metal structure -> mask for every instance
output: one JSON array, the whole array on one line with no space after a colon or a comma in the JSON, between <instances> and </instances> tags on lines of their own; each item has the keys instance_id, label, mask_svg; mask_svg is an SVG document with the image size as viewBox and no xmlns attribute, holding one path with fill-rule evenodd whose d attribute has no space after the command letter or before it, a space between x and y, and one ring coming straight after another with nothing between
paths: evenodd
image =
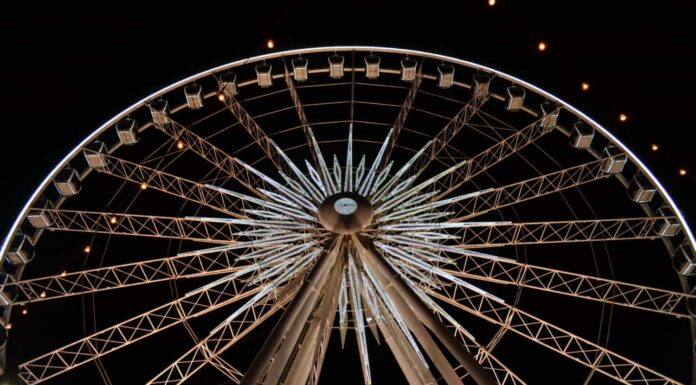
<instances>
[{"instance_id":1,"label":"metal structure","mask_svg":"<svg viewBox=\"0 0 696 385\"><path fill-rule=\"evenodd\" d=\"M363 383L375 383L374 356L391 353L407 384L480 384L571 383L677 384L695 381L690 368L653 367L661 342L645 336L664 319L687 341L693 341L695 301L689 282L696 265L693 234L666 191L638 159L602 126L556 97L507 74L461 60L423 52L379 47L328 47L274 53L238 61L185 79L133 105L98 129L59 164L29 200L4 243L0 304L4 309L1 326L6 338L11 324L24 322L15 307L48 309L72 298L91 298L93 322L82 320L81 336L55 346L32 341L38 354L19 358L17 374L25 384L54 383L96 366L96 382L114 383L109 357L132 351L167 332L175 356L160 364L150 355L144 377L120 373L123 383L179 384L203 375L242 385L317 384L335 334L343 347L354 339ZM108 326L97 320L100 299L125 300L159 298L147 290L170 288L158 305L129 317L113 310ZM609 339L609 332L621 326L621 314L629 314L633 323L643 326L641 352L636 359L621 338ZM252 334L265 340L252 359L239 352ZM548 354L524 358L528 346ZM676 349L670 354L693 358L693 345L686 352ZM564 377L564 363L573 365L574 376ZM88 245L78 259L74 257L76 245ZM538 306L542 299L551 299L552 307Z\"/></svg>"}]
</instances>

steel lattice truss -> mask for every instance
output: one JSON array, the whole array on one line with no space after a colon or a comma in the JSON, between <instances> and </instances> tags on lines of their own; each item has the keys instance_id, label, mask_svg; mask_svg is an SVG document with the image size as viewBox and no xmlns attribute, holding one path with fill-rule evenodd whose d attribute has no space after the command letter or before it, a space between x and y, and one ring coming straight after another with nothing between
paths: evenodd
<instances>
[{"instance_id":1,"label":"steel lattice truss","mask_svg":"<svg viewBox=\"0 0 696 385\"><path fill-rule=\"evenodd\" d=\"M519 308L476 284L510 285L676 317L689 317L687 302L696 299L690 294L535 265L500 255L500 248L534 244L648 240L665 237L663 229L677 218L667 215L602 219L524 222L478 220L478 216L609 178L613 174L605 165L624 156L620 153L498 187L474 188L470 181L556 130L556 123L545 114L469 158L456 161L446 155L449 144L463 132L491 97L487 87L474 89L468 102L428 141L408 159L392 159L422 83L427 81L420 67L415 74L394 123L375 154L365 154L358 162L352 124L346 125L344 154L324 157L306 114L291 71L286 65L282 75L307 146L302 164L273 141L232 92L220 92L220 100L274 169L266 171L220 149L204 137L151 106L155 128L241 186L244 191L234 191L214 181L196 181L90 148L83 154L101 159L93 168L104 175L185 200L215 211L215 216L166 216L42 207L32 212L44 219L42 230L174 239L195 242L192 250L165 257L3 283L2 291L15 293L11 302L18 305L188 278L208 278L210 282L158 307L19 364L19 377L28 385L39 384L172 327L213 311L225 312L226 318L201 338L191 348L155 375L147 384L181 384L209 364L234 384L316 384L332 330L337 329L344 345L347 332L355 332L365 385L372 383L368 334L386 343L410 384L462 384L471 379L480 384L526 384L494 354L495 343L483 344L447 308L459 308L499 327L501 331L517 334L619 382L627 384L678 384L675 380ZM320 216L333 196L365 198L375 216L357 231L341 232L327 226ZM275 313L280 319L249 369L240 371L222 355ZM361 205L343 197L329 208L350 219ZM228 84L218 79L221 89Z\"/></svg>"}]
</instances>

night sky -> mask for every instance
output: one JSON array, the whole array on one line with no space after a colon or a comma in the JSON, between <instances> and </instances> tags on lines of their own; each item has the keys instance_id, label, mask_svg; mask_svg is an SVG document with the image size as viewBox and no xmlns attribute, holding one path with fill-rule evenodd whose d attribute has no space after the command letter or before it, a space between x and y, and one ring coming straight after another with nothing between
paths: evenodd
<instances>
[{"instance_id":1,"label":"night sky","mask_svg":"<svg viewBox=\"0 0 696 385\"><path fill-rule=\"evenodd\" d=\"M65 10L54 13L0 14L0 71L4 88L0 109L3 122L3 149L0 153L3 175L0 181L0 233L5 234L33 190L60 159L96 127L137 100L184 77L227 62L267 52L266 39L273 38L277 50L328 45L374 45L416 49L449 55L496 68L536 85L574 105L614 133L657 175L692 224L696 219L696 159L693 147L693 107L696 88L696 29L693 23L696 3L685 1L663 2L623 2L623 6L608 9L605 1L528 2L499 0L493 8L485 0L475 0L460 4L439 2L419 3L417 10L399 2L376 6L372 1L340 2L338 6L295 1L273 7L244 8L194 4L190 10L168 17L140 10L116 15L107 6L103 12L87 12L80 15ZM542 53L536 49L541 40L549 47ZM627 122L618 122L621 113L628 115ZM580 90L583 82L589 83L589 91ZM679 176L679 168L687 169L687 176ZM652 143L659 146L657 153L651 150Z\"/></svg>"}]
</instances>

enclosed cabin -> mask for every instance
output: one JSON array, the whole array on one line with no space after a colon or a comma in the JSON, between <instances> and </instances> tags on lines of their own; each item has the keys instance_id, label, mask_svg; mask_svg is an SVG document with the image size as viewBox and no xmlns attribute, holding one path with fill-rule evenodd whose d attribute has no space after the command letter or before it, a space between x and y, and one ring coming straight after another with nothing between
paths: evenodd
<instances>
[{"instance_id":1,"label":"enclosed cabin","mask_svg":"<svg viewBox=\"0 0 696 385\"><path fill-rule=\"evenodd\" d=\"M194 83L186 86L184 90L185 95L187 104L189 108L195 110L203 108L203 103L202 86L198 84Z\"/></svg>"},{"instance_id":2,"label":"enclosed cabin","mask_svg":"<svg viewBox=\"0 0 696 385\"><path fill-rule=\"evenodd\" d=\"M523 106L526 93L525 89L519 86L515 85L511 85L507 87L507 93L505 101L505 106L506 110L514 112L519 111Z\"/></svg>"},{"instance_id":3,"label":"enclosed cabin","mask_svg":"<svg viewBox=\"0 0 696 385\"><path fill-rule=\"evenodd\" d=\"M6 260L15 266L20 266L30 262L34 258L35 252L34 244L28 236L22 233L17 233L13 238L5 255Z\"/></svg>"},{"instance_id":4,"label":"enclosed cabin","mask_svg":"<svg viewBox=\"0 0 696 385\"><path fill-rule=\"evenodd\" d=\"M454 74L455 70L453 65L448 63L441 63L437 68L438 72L437 81L436 80L437 87L445 89L449 88L453 85L454 79Z\"/></svg>"},{"instance_id":5,"label":"enclosed cabin","mask_svg":"<svg viewBox=\"0 0 696 385\"><path fill-rule=\"evenodd\" d=\"M679 246L678 246L672 258L672 264L674 269L680 274L686 276L691 276L696 275L696 256L694 255L694 251L691 245L686 241Z\"/></svg>"},{"instance_id":6,"label":"enclosed cabin","mask_svg":"<svg viewBox=\"0 0 696 385\"><path fill-rule=\"evenodd\" d=\"M666 238L672 237L677 235L681 231L681 226L678 219L672 210L669 206L661 206L656 212L656 216L664 218L664 219L656 224L657 228L657 232L661 237Z\"/></svg>"},{"instance_id":7,"label":"enclosed cabin","mask_svg":"<svg viewBox=\"0 0 696 385\"><path fill-rule=\"evenodd\" d=\"M341 79L344 75L344 63L345 59L342 55L335 54L328 57L329 69L329 76L333 79Z\"/></svg>"},{"instance_id":8,"label":"enclosed cabin","mask_svg":"<svg viewBox=\"0 0 696 385\"><path fill-rule=\"evenodd\" d=\"M80 177L77 171L71 167L67 167L59 171L54 180L54 185L61 196L72 196L77 194L81 189L81 184Z\"/></svg>"},{"instance_id":9,"label":"enclosed cabin","mask_svg":"<svg viewBox=\"0 0 696 385\"><path fill-rule=\"evenodd\" d=\"M308 59L300 56L292 59L291 63L293 70L293 77L295 81L300 82L305 82L308 78Z\"/></svg>"},{"instance_id":10,"label":"enclosed cabin","mask_svg":"<svg viewBox=\"0 0 696 385\"><path fill-rule=\"evenodd\" d=\"M478 99L486 97L488 93L491 79L490 75L484 72L478 72L473 75L473 97Z\"/></svg>"},{"instance_id":11,"label":"enclosed cabin","mask_svg":"<svg viewBox=\"0 0 696 385\"><path fill-rule=\"evenodd\" d=\"M546 101L540 104L540 110L541 114L540 123L541 127L547 129L551 129L556 127L557 122L560 110L558 106L554 102Z\"/></svg>"},{"instance_id":12,"label":"enclosed cabin","mask_svg":"<svg viewBox=\"0 0 696 385\"><path fill-rule=\"evenodd\" d=\"M153 123L157 125L165 125L170 123L168 108L168 101L164 99L158 99L154 101L149 106Z\"/></svg>"},{"instance_id":13,"label":"enclosed cabin","mask_svg":"<svg viewBox=\"0 0 696 385\"><path fill-rule=\"evenodd\" d=\"M628 194L631 200L638 203L647 203L651 201L656 193L656 189L650 182L646 176L641 173L637 173L631 180L628 189Z\"/></svg>"},{"instance_id":14,"label":"enclosed cabin","mask_svg":"<svg viewBox=\"0 0 696 385\"><path fill-rule=\"evenodd\" d=\"M90 168L101 169L107 166L107 160L105 155L107 152L107 148L105 143L101 141L96 141L89 143L83 150L83 154Z\"/></svg>"},{"instance_id":15,"label":"enclosed cabin","mask_svg":"<svg viewBox=\"0 0 696 385\"><path fill-rule=\"evenodd\" d=\"M364 57L365 67L365 74L368 79L376 79L379 77L380 69L380 62L381 60L379 56L372 54Z\"/></svg>"},{"instance_id":16,"label":"enclosed cabin","mask_svg":"<svg viewBox=\"0 0 696 385\"><path fill-rule=\"evenodd\" d=\"M273 82L272 75L272 65L266 62L262 62L255 66L255 70L257 78L257 84L262 88L266 88L271 87Z\"/></svg>"},{"instance_id":17,"label":"enclosed cabin","mask_svg":"<svg viewBox=\"0 0 696 385\"><path fill-rule=\"evenodd\" d=\"M131 118L125 118L117 122L115 126L120 143L124 145L132 145L137 143L139 139L137 122Z\"/></svg>"},{"instance_id":18,"label":"enclosed cabin","mask_svg":"<svg viewBox=\"0 0 696 385\"><path fill-rule=\"evenodd\" d=\"M237 95L239 91L238 89L237 78L236 74L228 71L220 75L219 79L220 85L220 92L225 98L229 99Z\"/></svg>"},{"instance_id":19,"label":"enclosed cabin","mask_svg":"<svg viewBox=\"0 0 696 385\"><path fill-rule=\"evenodd\" d=\"M49 213L47 210L50 210L54 208L53 202L49 200L44 198L39 198L33 206L29 211L27 217L28 222L35 228L38 229L46 228L52 225L53 222Z\"/></svg>"},{"instance_id":20,"label":"enclosed cabin","mask_svg":"<svg viewBox=\"0 0 696 385\"><path fill-rule=\"evenodd\" d=\"M580 120L573 124L572 131L570 137L570 144L574 147L578 149L586 149L590 147L594 136L594 128L590 125L581 120Z\"/></svg>"},{"instance_id":21,"label":"enclosed cabin","mask_svg":"<svg viewBox=\"0 0 696 385\"><path fill-rule=\"evenodd\" d=\"M18 291L13 285L15 281L13 275L5 272L0 272L0 307L6 307L10 305L17 299Z\"/></svg>"},{"instance_id":22,"label":"enclosed cabin","mask_svg":"<svg viewBox=\"0 0 696 385\"><path fill-rule=\"evenodd\" d=\"M623 168L627 161L627 157L625 153L611 143L603 149L602 156L605 159L602 165L602 169L605 173L612 174L617 174L621 172Z\"/></svg>"},{"instance_id":23,"label":"enclosed cabin","mask_svg":"<svg viewBox=\"0 0 696 385\"><path fill-rule=\"evenodd\" d=\"M415 59L408 57L401 59L400 63L401 67L401 80L405 82L412 82L415 80L417 72L417 62Z\"/></svg>"}]
</instances>

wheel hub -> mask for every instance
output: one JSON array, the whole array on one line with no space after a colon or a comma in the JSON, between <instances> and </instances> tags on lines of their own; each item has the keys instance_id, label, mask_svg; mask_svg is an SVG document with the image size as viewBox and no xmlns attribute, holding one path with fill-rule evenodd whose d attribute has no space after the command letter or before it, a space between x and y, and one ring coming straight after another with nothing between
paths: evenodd
<instances>
[{"instance_id":1,"label":"wheel hub","mask_svg":"<svg viewBox=\"0 0 696 385\"><path fill-rule=\"evenodd\" d=\"M372 205L366 198L356 193L350 192L343 192L327 197L319 207L318 216L319 221L324 228L335 233L344 234L352 234L360 231L369 226L372 220L374 213Z\"/></svg>"}]
</instances>

